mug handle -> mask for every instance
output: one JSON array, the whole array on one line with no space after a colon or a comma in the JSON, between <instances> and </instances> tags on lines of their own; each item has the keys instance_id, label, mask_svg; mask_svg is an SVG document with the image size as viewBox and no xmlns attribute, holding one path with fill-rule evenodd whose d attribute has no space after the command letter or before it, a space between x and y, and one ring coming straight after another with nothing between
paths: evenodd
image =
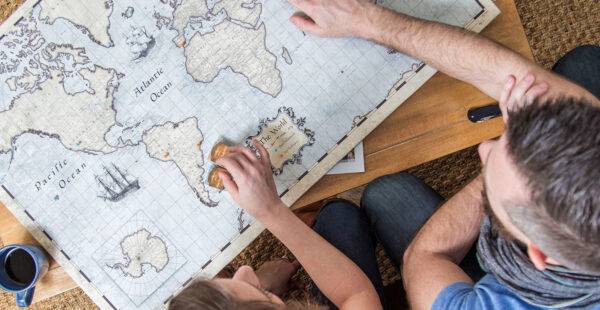
<instances>
[{"instance_id":1,"label":"mug handle","mask_svg":"<svg viewBox=\"0 0 600 310\"><path fill-rule=\"evenodd\" d=\"M30 288L22 291L17 292L16 295L16 303L18 307L27 307L31 305L33 296L35 290L35 286Z\"/></svg>"}]
</instances>

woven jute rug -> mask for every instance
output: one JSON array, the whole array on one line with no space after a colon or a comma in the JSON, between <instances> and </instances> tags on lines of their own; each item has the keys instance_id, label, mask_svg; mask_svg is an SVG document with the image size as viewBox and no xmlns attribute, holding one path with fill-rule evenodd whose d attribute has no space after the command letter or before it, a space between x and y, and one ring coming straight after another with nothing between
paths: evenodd
<instances>
[{"instance_id":1,"label":"woven jute rug","mask_svg":"<svg viewBox=\"0 0 600 310\"><path fill-rule=\"evenodd\" d=\"M549 69L563 55L574 47L585 44L593 44L600 45L600 2L596 0L516 0L517 7L536 61ZM476 149L473 147L419 166L409 171L421 178L443 196L448 197L455 193L480 171L480 165ZM233 272L239 265L249 265L256 268L266 261L283 257L292 257L291 253L268 232L264 232L225 269ZM81 289L74 289L33 305L33 309L91 309L96 307ZM380 247L377 253L385 285L399 281L399 275ZM286 298L304 298L309 279L305 272L301 270L293 277L292 289ZM0 20L5 20L23 0L0 0ZM0 296L0 309L14 309L14 296L2 292ZM354 201L360 200L361 188L338 195Z\"/></svg>"}]
</instances>

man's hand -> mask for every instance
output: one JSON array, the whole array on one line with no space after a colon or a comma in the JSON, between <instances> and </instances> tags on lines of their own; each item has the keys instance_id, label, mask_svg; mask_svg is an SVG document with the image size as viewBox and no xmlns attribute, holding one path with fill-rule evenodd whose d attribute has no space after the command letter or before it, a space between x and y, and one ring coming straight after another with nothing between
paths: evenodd
<instances>
[{"instance_id":1,"label":"man's hand","mask_svg":"<svg viewBox=\"0 0 600 310\"><path fill-rule=\"evenodd\" d=\"M290 21L304 32L324 37L348 37L353 36L364 37L368 27L366 26L371 19L374 13L378 8L372 1L366 0L289 0L290 4L300 11L290 17Z\"/></svg>"},{"instance_id":2,"label":"man's hand","mask_svg":"<svg viewBox=\"0 0 600 310\"><path fill-rule=\"evenodd\" d=\"M541 98L548 93L549 87L547 82L536 83L536 77L532 74L527 74L524 78L517 82L515 75L510 75L507 79L504 87L501 93L499 102L503 115L504 121L508 121L508 111L517 109L522 106L533 103L536 99Z\"/></svg>"},{"instance_id":3,"label":"man's hand","mask_svg":"<svg viewBox=\"0 0 600 310\"><path fill-rule=\"evenodd\" d=\"M251 215L260 220L265 216L273 213L282 203L277 194L270 163L269 154L265 148L257 141L252 142L260 154L260 158L250 149L242 146L230 147L230 153L217 161L218 164L226 169L228 173L220 173L219 175L223 181L225 187L235 201L245 210Z\"/></svg>"}]
</instances>

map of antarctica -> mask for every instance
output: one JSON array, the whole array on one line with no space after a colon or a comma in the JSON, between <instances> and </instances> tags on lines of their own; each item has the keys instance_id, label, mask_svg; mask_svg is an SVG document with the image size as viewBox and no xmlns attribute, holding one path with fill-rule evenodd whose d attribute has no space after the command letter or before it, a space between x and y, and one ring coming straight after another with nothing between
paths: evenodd
<instances>
[{"instance_id":1,"label":"map of antarctica","mask_svg":"<svg viewBox=\"0 0 600 310\"><path fill-rule=\"evenodd\" d=\"M28 0L0 28L0 199L101 309L150 309L162 307L196 277L212 277L262 231L262 226L238 208L226 192L208 186L211 147L221 141L242 145L256 137L270 152L278 193L289 206L436 72L420 61L374 43L356 39L324 39L305 34L287 20L295 9L285 0ZM418 17L438 21L479 32L500 13L491 0L379 0L378 4Z\"/></svg>"}]
</instances>

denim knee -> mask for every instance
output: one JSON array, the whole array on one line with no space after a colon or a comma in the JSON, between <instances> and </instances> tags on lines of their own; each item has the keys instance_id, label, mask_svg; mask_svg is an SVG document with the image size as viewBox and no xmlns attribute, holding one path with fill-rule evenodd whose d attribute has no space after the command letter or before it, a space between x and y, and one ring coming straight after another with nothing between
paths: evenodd
<instances>
[{"instance_id":1,"label":"denim knee","mask_svg":"<svg viewBox=\"0 0 600 310\"><path fill-rule=\"evenodd\" d=\"M567 54L557 62L553 69L554 72L574 82L587 90L598 98L600 98L600 46L585 45L576 48Z\"/></svg>"},{"instance_id":2,"label":"denim knee","mask_svg":"<svg viewBox=\"0 0 600 310\"><path fill-rule=\"evenodd\" d=\"M355 218L359 218L363 216L361 211L356 205L351 202L344 200L336 200L329 203L322 208L317 215L315 223L315 227L329 224L330 225L334 225L345 222L344 220Z\"/></svg>"},{"instance_id":3,"label":"denim knee","mask_svg":"<svg viewBox=\"0 0 600 310\"><path fill-rule=\"evenodd\" d=\"M389 195L390 191L394 191L394 188L404 187L409 188L416 186L422 186L424 183L418 178L409 173L402 172L399 173L383 176L371 181L366 187L362 195L361 204L367 214L372 214L380 212L386 212L386 209L390 208L397 209L399 205L385 203L385 197Z\"/></svg>"},{"instance_id":4,"label":"denim knee","mask_svg":"<svg viewBox=\"0 0 600 310\"><path fill-rule=\"evenodd\" d=\"M575 48L566 54L563 58L563 59L571 61L579 61L582 59L588 59L591 57L600 57L600 46L590 45L583 45Z\"/></svg>"},{"instance_id":5,"label":"denim knee","mask_svg":"<svg viewBox=\"0 0 600 310\"><path fill-rule=\"evenodd\" d=\"M577 68L583 68L588 67L591 63L596 64L600 59L600 47L593 45L582 45L570 51L566 54L558 61L554 67L554 71L561 74L564 73L570 73L569 71L577 70Z\"/></svg>"}]
</instances>

